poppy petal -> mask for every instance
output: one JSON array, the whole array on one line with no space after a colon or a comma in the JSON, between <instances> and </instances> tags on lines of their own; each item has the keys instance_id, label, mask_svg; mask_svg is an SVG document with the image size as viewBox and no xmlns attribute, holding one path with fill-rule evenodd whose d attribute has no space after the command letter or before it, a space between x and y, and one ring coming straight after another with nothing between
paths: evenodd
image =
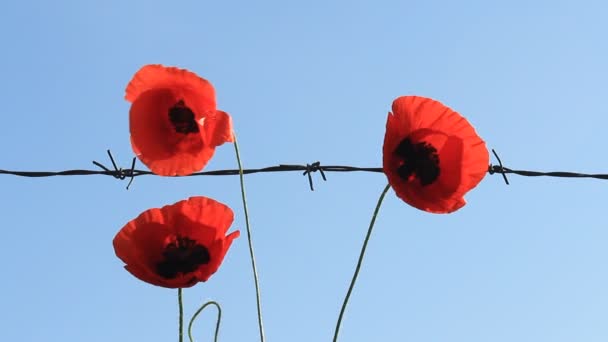
<instances>
[{"instance_id":1,"label":"poppy petal","mask_svg":"<svg viewBox=\"0 0 608 342\"><path fill-rule=\"evenodd\" d=\"M163 247L162 242L167 233L164 229L164 219L159 209L154 208L143 213L123 227L119 233L115 237L113 242L116 253L118 257L128 264L137 260L143 253L147 252L154 255L161 251Z\"/></svg>"},{"instance_id":2,"label":"poppy petal","mask_svg":"<svg viewBox=\"0 0 608 342\"><path fill-rule=\"evenodd\" d=\"M116 236L114 240L114 247L116 254L125 264L145 270L146 273L155 273L156 264L162 259L162 252L165 247L167 238L171 235L161 210L155 208L147 211L141 214L135 219L127 224Z\"/></svg>"},{"instance_id":3,"label":"poppy petal","mask_svg":"<svg viewBox=\"0 0 608 342\"><path fill-rule=\"evenodd\" d=\"M138 148L138 153L154 159L164 159L169 157L174 153L175 145L178 141L177 138L169 125L169 120L165 118L166 114L171 106L177 102L177 98L171 90L167 89L156 89L148 91L137 98L130 110L129 122L132 143ZM159 136L166 137L172 137L174 141L167 143L166 139L158 139Z\"/></svg>"},{"instance_id":4,"label":"poppy petal","mask_svg":"<svg viewBox=\"0 0 608 342\"><path fill-rule=\"evenodd\" d=\"M424 128L440 131L455 132L463 128L470 126L466 120L457 113L436 100L428 98L416 96L403 96L396 99L392 104L393 113L399 113L396 118L399 120L401 132L411 132L417 129ZM458 128L453 127L456 123L460 124Z\"/></svg>"},{"instance_id":5,"label":"poppy petal","mask_svg":"<svg viewBox=\"0 0 608 342\"><path fill-rule=\"evenodd\" d=\"M154 285L159 286L171 288L171 284L154 273L149 270L149 269L136 264L128 264L124 266L127 271L140 280Z\"/></svg>"},{"instance_id":6,"label":"poppy petal","mask_svg":"<svg viewBox=\"0 0 608 342\"><path fill-rule=\"evenodd\" d=\"M125 99L130 102L134 102L140 95L149 90L154 89L196 89L199 94L206 104L211 107L215 107L215 91L211 83L192 72L175 67L168 67L158 64L151 64L144 66L137 71L127 86L126 89Z\"/></svg>"},{"instance_id":7,"label":"poppy petal","mask_svg":"<svg viewBox=\"0 0 608 342\"><path fill-rule=\"evenodd\" d=\"M201 196L195 196L187 199L187 200L176 203L176 211L173 211L179 213L178 217L187 218L190 222L195 222L200 226L213 227L216 232L215 240L216 239L223 237L233 222L234 218L234 213L229 207L213 199Z\"/></svg>"},{"instance_id":8,"label":"poppy petal","mask_svg":"<svg viewBox=\"0 0 608 342\"><path fill-rule=\"evenodd\" d=\"M212 118L206 118L204 122L203 127L205 131L207 144L214 147L219 146L227 142L234 142L234 137L231 117L228 113L218 110Z\"/></svg>"},{"instance_id":9,"label":"poppy petal","mask_svg":"<svg viewBox=\"0 0 608 342\"><path fill-rule=\"evenodd\" d=\"M210 264L206 265L198 270L197 277L199 279L202 281L206 281L217 271L224 259L224 258L234 239L238 238L240 235L240 231L235 231L228 235L225 239L217 240L215 244L210 248L210 253L212 257Z\"/></svg>"}]
</instances>

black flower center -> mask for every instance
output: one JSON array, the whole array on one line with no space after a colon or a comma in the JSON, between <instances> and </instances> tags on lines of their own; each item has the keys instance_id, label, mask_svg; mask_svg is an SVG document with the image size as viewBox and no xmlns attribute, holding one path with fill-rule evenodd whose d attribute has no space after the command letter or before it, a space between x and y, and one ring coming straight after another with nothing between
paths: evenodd
<instances>
[{"instance_id":1,"label":"black flower center","mask_svg":"<svg viewBox=\"0 0 608 342\"><path fill-rule=\"evenodd\" d=\"M168 113L170 121L172 124L176 132L185 134L192 133L199 133L199 128L197 122L195 121L195 117L194 113L190 108L186 106L183 100L179 100L174 106L170 108Z\"/></svg>"},{"instance_id":2,"label":"black flower center","mask_svg":"<svg viewBox=\"0 0 608 342\"><path fill-rule=\"evenodd\" d=\"M409 137L402 140L394 152L404 162L396 171L402 179L409 181L414 176L420 180L421 185L425 186L433 183L440 176L439 159L437 149L430 144L423 141L415 144L412 143Z\"/></svg>"},{"instance_id":3,"label":"black flower center","mask_svg":"<svg viewBox=\"0 0 608 342\"><path fill-rule=\"evenodd\" d=\"M157 274L164 278L169 279L177 277L179 273L183 274L193 272L201 265L209 263L210 259L210 255L208 250L206 247L196 243L196 241L185 237L177 236L176 240L168 244L162 253L164 260L157 264Z\"/></svg>"}]
</instances>

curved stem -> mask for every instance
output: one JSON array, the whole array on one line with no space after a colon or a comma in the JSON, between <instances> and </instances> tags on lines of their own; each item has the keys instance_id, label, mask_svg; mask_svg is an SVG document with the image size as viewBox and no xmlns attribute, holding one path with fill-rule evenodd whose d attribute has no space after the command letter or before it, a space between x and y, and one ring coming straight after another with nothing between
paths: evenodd
<instances>
[{"instance_id":1,"label":"curved stem","mask_svg":"<svg viewBox=\"0 0 608 342\"><path fill-rule=\"evenodd\" d=\"M216 306L218 310L218 314L215 332L214 339L215 342L219 341L218 340L219 330L221 319L222 311L220 306L217 302L213 301L208 301L199 308L192 317L189 323L188 330L188 334L190 342L194 342L192 335L192 327L194 322L197 317L206 307L210 305L214 305Z\"/></svg>"},{"instance_id":2,"label":"curved stem","mask_svg":"<svg viewBox=\"0 0 608 342\"><path fill-rule=\"evenodd\" d=\"M257 311L260 340L261 342L265 341L262 317L261 300L258 276L257 271L252 241L247 204L244 182L243 169L241 162L236 134L233 133L234 139L234 144L239 171L240 185L244 211L248 243L252 268L253 272L255 289L256 293Z\"/></svg>"},{"instance_id":3,"label":"curved stem","mask_svg":"<svg viewBox=\"0 0 608 342\"><path fill-rule=\"evenodd\" d=\"M182 292L182 288L178 288L178 295L179 315L179 342L183 342L183 307Z\"/></svg>"},{"instance_id":4,"label":"curved stem","mask_svg":"<svg viewBox=\"0 0 608 342\"><path fill-rule=\"evenodd\" d=\"M375 223L376 218L384 198L387 192L391 188L389 183L384 189L380 196L373 214L358 260L355 271L348 290L343 303L341 309L337 322L333 339L333 342L337 342L340 327L343 316L351 294L357 279L360 270L367 246L369 240Z\"/></svg>"}]
</instances>

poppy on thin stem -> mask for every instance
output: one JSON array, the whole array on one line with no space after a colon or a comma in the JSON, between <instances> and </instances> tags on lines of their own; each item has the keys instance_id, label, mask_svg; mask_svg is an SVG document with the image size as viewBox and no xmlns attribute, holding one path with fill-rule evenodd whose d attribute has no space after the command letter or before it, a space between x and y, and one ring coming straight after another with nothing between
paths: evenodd
<instances>
[{"instance_id":1,"label":"poppy on thin stem","mask_svg":"<svg viewBox=\"0 0 608 342\"><path fill-rule=\"evenodd\" d=\"M228 114L216 108L215 90L210 82L187 70L159 65L146 65L136 72L126 88L125 99L132 103L129 114L129 119L132 148L139 159L154 173L163 176L179 176L188 175L203 169L213 155L216 147L226 142L233 142L233 136L231 119Z\"/></svg>"},{"instance_id":2,"label":"poppy on thin stem","mask_svg":"<svg viewBox=\"0 0 608 342\"><path fill-rule=\"evenodd\" d=\"M226 235L233 221L233 212L229 207L212 199L204 197L192 197L171 205L147 210L125 225L114 238L113 245L117 256L126 264L125 269L140 280L151 284L168 288L186 288L208 280L219 268L233 240L239 236L239 230Z\"/></svg>"},{"instance_id":3,"label":"poppy on thin stem","mask_svg":"<svg viewBox=\"0 0 608 342\"><path fill-rule=\"evenodd\" d=\"M378 213L388 190L392 187L398 196L407 203L419 209L434 213L450 213L466 205L463 196L483 179L488 169L489 155L484 142L476 133L473 127L460 115L437 101L427 98L415 96L404 96L396 99L392 106L393 112L388 114L383 149L383 169L389 181L378 200L361 249L356 267L339 313L334 333L333 342L337 342L342 321L351 295L358 277Z\"/></svg>"},{"instance_id":4,"label":"poppy on thin stem","mask_svg":"<svg viewBox=\"0 0 608 342\"><path fill-rule=\"evenodd\" d=\"M470 123L459 114L441 103L432 99L418 96L401 96L394 101L392 107L393 112L388 114L383 149L383 169L390 184L400 199L419 209L433 213L449 213L457 210L465 205L464 195L481 181L487 172L489 163L489 155L484 141L479 137Z\"/></svg>"}]
</instances>

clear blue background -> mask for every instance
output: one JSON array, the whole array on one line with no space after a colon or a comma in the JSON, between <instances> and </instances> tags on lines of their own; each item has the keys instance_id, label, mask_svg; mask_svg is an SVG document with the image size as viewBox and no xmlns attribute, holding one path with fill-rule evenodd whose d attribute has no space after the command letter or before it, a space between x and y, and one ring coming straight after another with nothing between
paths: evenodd
<instances>
[{"instance_id":1,"label":"clear blue background","mask_svg":"<svg viewBox=\"0 0 608 342\"><path fill-rule=\"evenodd\" d=\"M91 159L109 164L104 150L111 149L121 165L128 168L131 156L124 86L143 64L160 63L188 68L211 80L216 87L219 107L232 114L246 168L309 162L380 167L385 120L393 98L411 93L436 98L463 114L510 168L608 173L606 142L608 75L608 6L602 1L257 1L38 1L4 1L0 6L0 97L2 120L0 127L0 169L22 170L94 169ZM510 177L510 187L497 175L486 177L467 197L468 205L452 215L432 215L409 207L390 192L382 207L361 273L342 326L340 341L458 341L467 342L608 341L608 294L606 201L608 184L599 180ZM177 292L140 282L124 270L112 247L112 238L123 225L147 208L163 206L193 195L207 195L230 205L237 214L233 229L245 230L237 177L137 178L128 192L124 182L101 176L35 179L1 175L1 222L0 341L177 341ZM380 173L329 174L326 183L316 173L316 191L309 191L306 178L297 173L249 175L246 179L262 292L267 342L329 341L374 205L387 179ZM204 300L215 299L224 306L221 341L253 342L258 339L254 293L245 235L234 244L219 272L208 281L184 292L187 318ZM218 149L208 169L236 168L233 148L229 144ZM195 330L199 341L211 341L215 315L212 309L201 316Z\"/></svg>"}]
</instances>

